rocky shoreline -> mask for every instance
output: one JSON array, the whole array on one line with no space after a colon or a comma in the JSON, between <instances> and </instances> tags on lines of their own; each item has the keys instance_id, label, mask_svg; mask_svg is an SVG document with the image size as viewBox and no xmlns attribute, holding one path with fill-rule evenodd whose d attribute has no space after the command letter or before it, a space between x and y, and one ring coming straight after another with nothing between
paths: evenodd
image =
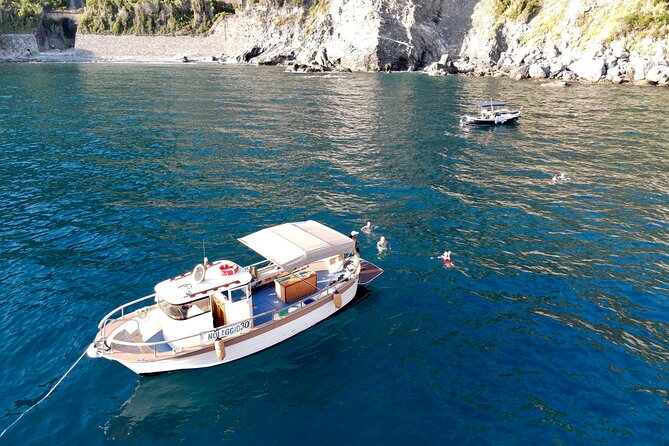
<instances>
[{"instance_id":1,"label":"rocky shoreline","mask_svg":"<svg viewBox=\"0 0 669 446\"><path fill-rule=\"evenodd\" d=\"M523 21L501 21L493 10L493 0L388 0L380 4L371 0L330 0L328 9L318 13L302 8L272 8L247 5L237 13L222 20L206 37L186 37L76 34L74 49L40 52L34 38L29 35L0 35L0 61L97 62L213 62L284 66L287 70L307 72L344 71L411 71L422 70L431 75L464 74L474 76L501 76L517 79L551 79L565 83L575 81L643 84L669 86L668 39L635 41L632 36L602 43L600 38L586 39L582 31L566 31L559 36L541 30L547 27L543 11ZM598 10L597 0L572 0L558 18L551 18L560 29L570 30L587 14L605 15L607 10ZM559 0L545 0L545 4L554 3L559 6Z\"/></svg>"},{"instance_id":2,"label":"rocky shoreline","mask_svg":"<svg viewBox=\"0 0 669 446\"><path fill-rule=\"evenodd\" d=\"M630 53L623 48L602 48L571 62L567 65L559 60L550 61L531 54L519 63L514 63L512 59L504 57L497 63L473 64L466 60L453 61L448 54L443 55L441 59L422 70L432 76L456 74L464 74L474 76L508 77L516 80L531 79L549 79L561 81L561 85L568 85L568 82L582 82L593 83L606 82L614 84L631 83L639 85L646 85L669 86L669 63L664 60L655 61L651 58L643 56L637 53Z\"/></svg>"},{"instance_id":3,"label":"rocky shoreline","mask_svg":"<svg viewBox=\"0 0 669 446\"><path fill-rule=\"evenodd\" d=\"M139 63L208 63L243 64L270 66L283 66L287 71L304 72L352 72L350 68L331 62L324 51L316 54L311 60L298 62L294 54L263 57L256 47L242 53L226 55L224 46L210 38L186 37L111 36L83 35L78 37L80 44L73 49L39 52L31 35L3 35L5 43L10 37L17 50L0 52L0 62L8 62ZM421 70L432 76L460 75L506 77L518 80L529 79L543 79L559 81L556 85L566 85L570 82L605 82L614 84L631 83L638 85L669 86L669 63L642 56L637 53L631 53L622 48L602 48L567 65L559 61L551 61L531 54L518 64L508 57L503 58L497 63L474 63L462 58L454 60L449 54L445 54L439 59Z\"/></svg>"}]
</instances>

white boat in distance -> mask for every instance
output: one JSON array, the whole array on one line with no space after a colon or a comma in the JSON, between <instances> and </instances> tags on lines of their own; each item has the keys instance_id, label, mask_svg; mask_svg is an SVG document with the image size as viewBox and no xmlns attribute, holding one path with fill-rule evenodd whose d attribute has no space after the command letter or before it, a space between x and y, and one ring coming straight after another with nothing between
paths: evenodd
<instances>
[{"instance_id":1,"label":"white boat in distance","mask_svg":"<svg viewBox=\"0 0 669 446\"><path fill-rule=\"evenodd\" d=\"M242 243L263 256L266 260L244 267L226 260L209 263L206 258L191 271L158 283L153 294L120 306L106 315L98 324L99 332L87 351L88 357L115 360L138 374L151 374L175 370L209 367L236 360L268 348L309 328L345 307L355 298L359 283L364 286L384 271L355 254L355 243L351 238L312 220L284 224L261 230L240 239Z\"/></svg>"},{"instance_id":2,"label":"white boat in distance","mask_svg":"<svg viewBox=\"0 0 669 446\"><path fill-rule=\"evenodd\" d=\"M460 122L461 126L466 125L492 126L496 125L509 124L516 122L522 115L522 107L518 110L513 110L506 108L494 108L497 107L504 107L507 105L502 102L490 100L477 102L473 105L480 107L480 112L476 115L462 115Z\"/></svg>"}]
</instances>

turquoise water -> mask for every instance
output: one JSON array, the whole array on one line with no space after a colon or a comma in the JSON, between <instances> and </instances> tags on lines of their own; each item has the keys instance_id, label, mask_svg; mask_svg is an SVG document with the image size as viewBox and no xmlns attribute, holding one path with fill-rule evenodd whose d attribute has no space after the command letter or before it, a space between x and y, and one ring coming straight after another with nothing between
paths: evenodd
<instances>
[{"instance_id":1,"label":"turquoise water","mask_svg":"<svg viewBox=\"0 0 669 446\"><path fill-rule=\"evenodd\" d=\"M271 224L314 218L346 233L371 219L378 227L373 238L360 234L361 254L386 270L358 305L277 347L226 366L140 378L114 362L84 359L51 396L7 432L0 443L29 445L226 443L317 444L656 444L669 442L669 279L669 138L665 129L669 108L669 89L595 85L556 89L502 79L388 74L296 75L269 68L186 65L0 65L0 298L5 309L0 316L0 430L45 394L92 340L101 317L120 304L151 293L155 282L190 269L201 260L203 238L209 258L231 258L243 263L258 259L235 239ZM457 120L472 101L491 97L524 106L525 115L516 127L462 130ZM451 249L456 268L446 269L433 256ZM392 249L379 257L373 244L384 234ZM562 171L572 179L553 184L551 176Z\"/></svg>"}]
</instances>

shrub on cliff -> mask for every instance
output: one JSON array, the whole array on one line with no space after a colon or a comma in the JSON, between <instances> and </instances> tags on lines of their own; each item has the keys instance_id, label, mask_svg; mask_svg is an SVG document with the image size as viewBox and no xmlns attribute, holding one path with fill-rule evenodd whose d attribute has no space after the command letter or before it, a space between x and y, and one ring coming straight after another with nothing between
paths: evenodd
<instances>
[{"instance_id":1,"label":"shrub on cliff","mask_svg":"<svg viewBox=\"0 0 669 446\"><path fill-rule=\"evenodd\" d=\"M540 0L495 0L495 4L496 12L499 17L503 17L510 20L527 20L539 10L541 6Z\"/></svg>"},{"instance_id":2,"label":"shrub on cliff","mask_svg":"<svg viewBox=\"0 0 669 446\"><path fill-rule=\"evenodd\" d=\"M146 0L142 1L130 0L88 0L81 23L81 30L89 33L112 34L160 35L199 34L206 33L219 16L235 12L231 3L218 0Z\"/></svg>"},{"instance_id":3,"label":"shrub on cliff","mask_svg":"<svg viewBox=\"0 0 669 446\"><path fill-rule=\"evenodd\" d=\"M33 31L41 19L42 15L45 10L57 9L66 7L65 0L48 0L44 1L32 0L0 0L0 33L23 32L28 32Z\"/></svg>"},{"instance_id":4,"label":"shrub on cliff","mask_svg":"<svg viewBox=\"0 0 669 446\"><path fill-rule=\"evenodd\" d=\"M669 0L654 0L652 6L644 10L638 10L624 17L620 32L623 35L631 33L636 33L641 37L661 38L669 35Z\"/></svg>"}]
</instances>

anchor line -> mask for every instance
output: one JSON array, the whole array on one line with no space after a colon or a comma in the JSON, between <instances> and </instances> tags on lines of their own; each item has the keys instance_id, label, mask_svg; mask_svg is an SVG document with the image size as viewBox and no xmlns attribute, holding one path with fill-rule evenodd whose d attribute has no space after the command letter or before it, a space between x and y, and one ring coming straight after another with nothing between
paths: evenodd
<instances>
[{"instance_id":1,"label":"anchor line","mask_svg":"<svg viewBox=\"0 0 669 446\"><path fill-rule=\"evenodd\" d=\"M47 393L47 394L38 401L31 406L26 410L20 414L20 416L0 433L0 438L12 427L25 415L34 408L49 397L58 386L68 375L81 360L86 354L86 349L80 356L65 373Z\"/></svg>"}]
</instances>

